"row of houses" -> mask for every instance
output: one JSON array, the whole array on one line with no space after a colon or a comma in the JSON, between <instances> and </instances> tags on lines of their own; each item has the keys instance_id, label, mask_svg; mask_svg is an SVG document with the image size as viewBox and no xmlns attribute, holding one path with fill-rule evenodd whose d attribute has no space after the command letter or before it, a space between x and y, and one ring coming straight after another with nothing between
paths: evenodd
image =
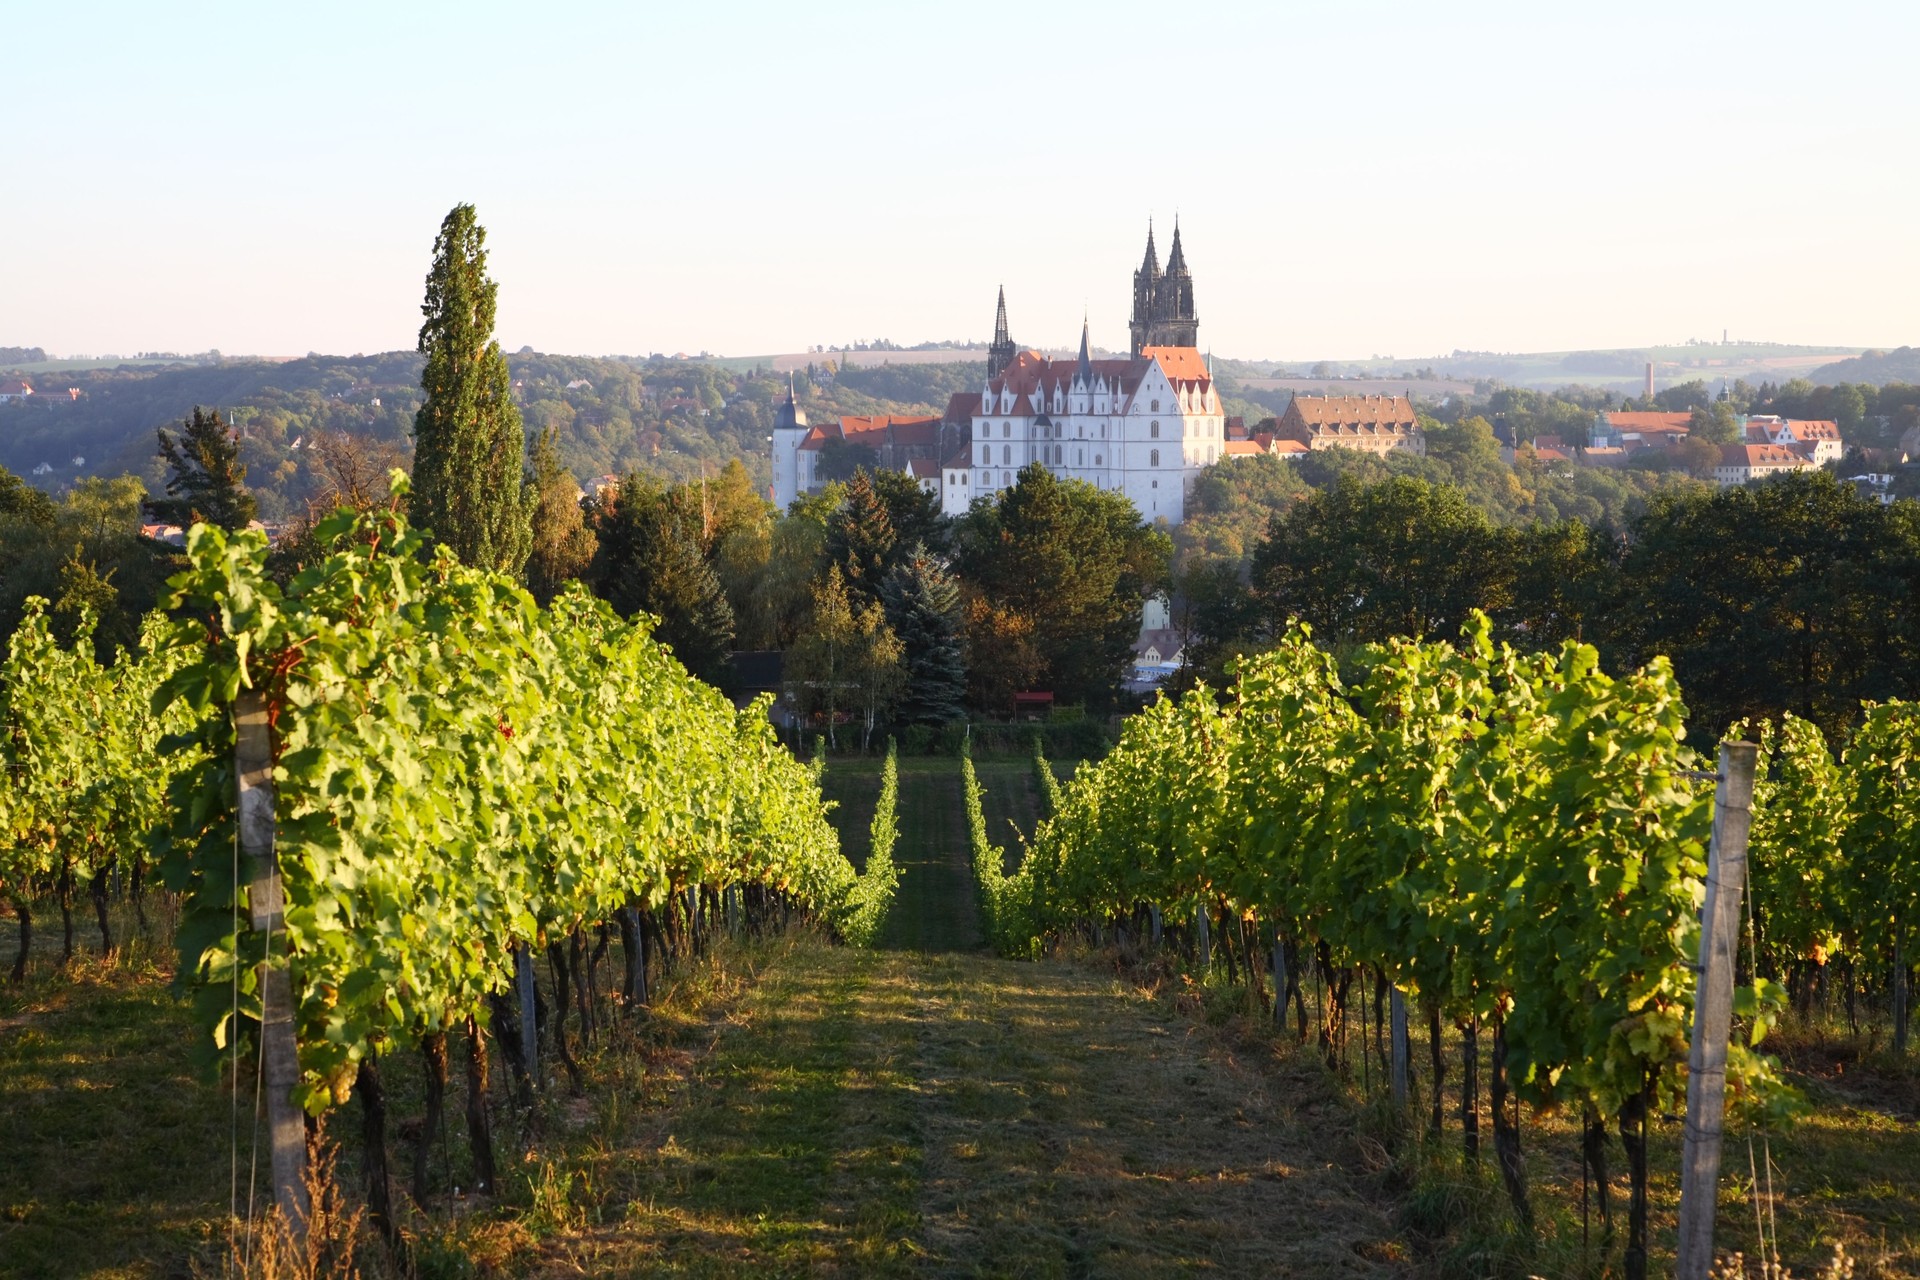
<instances>
[{"instance_id":1,"label":"row of houses","mask_svg":"<svg viewBox=\"0 0 1920 1280\"><path fill-rule=\"evenodd\" d=\"M64 401L70 402L79 400L84 393L78 388L67 388L50 391L38 391L25 380L17 379L0 380L0 404L53 403Z\"/></svg>"}]
</instances>

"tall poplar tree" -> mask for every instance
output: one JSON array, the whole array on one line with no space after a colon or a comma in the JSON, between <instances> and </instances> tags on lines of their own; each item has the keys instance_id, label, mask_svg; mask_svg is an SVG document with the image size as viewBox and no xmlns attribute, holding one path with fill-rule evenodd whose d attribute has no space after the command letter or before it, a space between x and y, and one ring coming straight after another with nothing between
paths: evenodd
<instances>
[{"instance_id":1,"label":"tall poplar tree","mask_svg":"<svg viewBox=\"0 0 1920 1280\"><path fill-rule=\"evenodd\" d=\"M520 414L513 400L507 362L494 335L498 284L486 275L485 234L470 203L456 206L442 222L427 283L418 348L426 358L422 381L426 397L414 421L415 456L410 515L468 565L520 575L530 553L532 516L537 495L522 484L526 446Z\"/></svg>"}]
</instances>

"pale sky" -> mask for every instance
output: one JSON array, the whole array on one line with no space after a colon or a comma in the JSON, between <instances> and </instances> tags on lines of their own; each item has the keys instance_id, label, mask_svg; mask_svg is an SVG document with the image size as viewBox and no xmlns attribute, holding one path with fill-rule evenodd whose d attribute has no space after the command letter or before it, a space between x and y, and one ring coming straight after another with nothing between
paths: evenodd
<instances>
[{"instance_id":1,"label":"pale sky","mask_svg":"<svg viewBox=\"0 0 1920 1280\"><path fill-rule=\"evenodd\" d=\"M701 351L748 356L861 339L987 338L999 284L1005 283L1015 339L1034 346L1076 343L1084 307L1097 343L1124 345L1129 285L1151 216L1165 241L1177 210L1195 277L1202 344L1224 355L1297 359L1632 346L1702 337L1893 346L1920 344L1919 7L1910 3L1137 3L545 3L112 4L65 0L9 7L0 199L0 342L69 354L161 349L271 354L370 352L414 346L432 238L449 206L471 200L488 230L505 346L584 354Z\"/></svg>"}]
</instances>

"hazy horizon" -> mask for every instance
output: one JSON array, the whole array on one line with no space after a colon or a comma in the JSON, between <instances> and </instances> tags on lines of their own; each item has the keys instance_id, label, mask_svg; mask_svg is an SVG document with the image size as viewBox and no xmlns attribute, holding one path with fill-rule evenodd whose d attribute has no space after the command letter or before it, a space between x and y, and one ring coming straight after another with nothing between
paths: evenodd
<instances>
[{"instance_id":1,"label":"hazy horizon","mask_svg":"<svg viewBox=\"0 0 1920 1280\"><path fill-rule=\"evenodd\" d=\"M1914 109L1901 60L1920 22L1911 10L1844 4L1818 16L1782 5L1619 6L1591 18L1485 3L1467 13L1381 4L1183 7L1174 23L1156 6L757 6L655 14L607 4L530 12L501 6L333 7L324 18L230 4L167 12L116 5L49 7L15 17L14 99L31 113L12 150L16 197L0 203L0 342L68 354L155 350L341 354L412 348L423 281L438 220L458 200L477 204L501 293L498 336L509 350L771 354L860 340L985 339L1002 283L1016 340L1035 348L1072 345L1085 309L1097 344L1124 346L1130 277L1152 216L1163 259L1176 210L1195 277L1202 346L1247 358L1423 361L1455 349L1539 352L1739 339L1848 347L1913 345L1920 250L1904 223L1920 185L1904 156Z\"/></svg>"}]
</instances>

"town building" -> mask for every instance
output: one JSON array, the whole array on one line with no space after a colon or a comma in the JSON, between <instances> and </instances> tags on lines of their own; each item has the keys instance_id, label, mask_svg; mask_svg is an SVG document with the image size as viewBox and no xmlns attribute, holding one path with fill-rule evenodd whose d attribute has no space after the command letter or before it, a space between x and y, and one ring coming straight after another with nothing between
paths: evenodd
<instances>
[{"instance_id":1,"label":"town building","mask_svg":"<svg viewBox=\"0 0 1920 1280\"><path fill-rule=\"evenodd\" d=\"M1596 415L1588 443L1591 448L1616 448L1628 452L1643 447L1667 447L1687 438L1691 430L1692 412L1638 411L1602 411Z\"/></svg>"},{"instance_id":2,"label":"town building","mask_svg":"<svg viewBox=\"0 0 1920 1280\"><path fill-rule=\"evenodd\" d=\"M1295 395L1281 417L1260 424L1260 431L1269 432L1275 441L1291 441L1307 451L1331 448L1345 448L1382 455L1395 452L1407 452L1423 457L1426 439L1411 401L1407 396L1363 395L1355 396Z\"/></svg>"},{"instance_id":3,"label":"town building","mask_svg":"<svg viewBox=\"0 0 1920 1280\"><path fill-rule=\"evenodd\" d=\"M1223 456L1225 419L1206 359L1198 349L1193 283L1177 225L1164 271L1159 264L1151 227L1142 266L1133 273L1132 354L1122 358L1092 358L1089 323L1084 323L1078 359L1054 359L1018 348L1010 336L1003 289L999 295L986 379L979 392L956 394L939 418L844 419L830 426L808 426L791 393L776 410L773 437L773 501L782 506L823 483L818 459L837 442L874 448L876 465L909 472L917 462L935 464L922 470L939 477L943 511L959 515L975 500L1010 488L1022 467L1038 462L1063 479L1077 479L1127 496L1147 521L1182 522L1187 490L1198 470Z\"/></svg>"},{"instance_id":4,"label":"town building","mask_svg":"<svg viewBox=\"0 0 1920 1280\"><path fill-rule=\"evenodd\" d=\"M1722 446L1720 459L1714 470L1714 481L1722 487L1747 483L1780 474L1815 469L1816 464L1803 453L1778 444L1731 444Z\"/></svg>"},{"instance_id":5,"label":"town building","mask_svg":"<svg viewBox=\"0 0 1920 1280\"><path fill-rule=\"evenodd\" d=\"M1838 461L1845 455L1837 422L1830 420L1795 420L1773 415L1751 415L1742 419L1745 442L1752 444L1775 444L1803 453L1816 467Z\"/></svg>"},{"instance_id":6,"label":"town building","mask_svg":"<svg viewBox=\"0 0 1920 1280\"><path fill-rule=\"evenodd\" d=\"M23 402L36 393L27 382L18 379L0 380L0 403Z\"/></svg>"}]
</instances>

